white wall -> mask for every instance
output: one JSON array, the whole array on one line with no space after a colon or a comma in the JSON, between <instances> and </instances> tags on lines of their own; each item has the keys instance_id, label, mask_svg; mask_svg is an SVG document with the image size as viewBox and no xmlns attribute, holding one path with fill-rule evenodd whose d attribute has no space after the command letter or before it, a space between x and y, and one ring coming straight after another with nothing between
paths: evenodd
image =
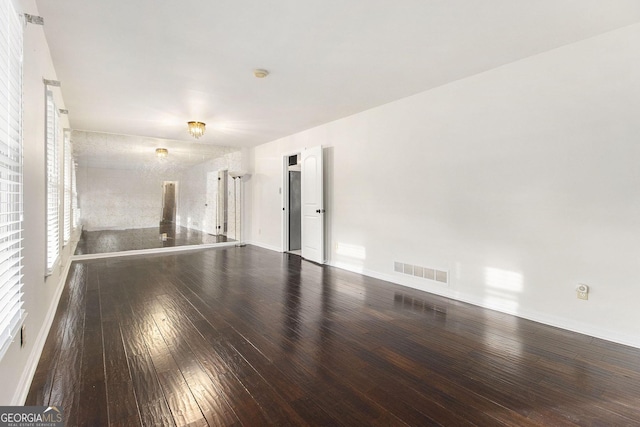
<instances>
[{"instance_id":1,"label":"white wall","mask_svg":"<svg viewBox=\"0 0 640 427\"><path fill-rule=\"evenodd\" d=\"M23 241L24 305L27 315L25 320L26 334L26 345L20 348L19 338L12 344L0 362L0 376L2 383L0 390L0 405L14 405L23 403L49 327L49 318L54 312L69 262L70 253L77 241L77 237L61 251L61 263L45 281L45 220L46 216L45 195L45 101L43 79L57 80L42 27L35 25L27 25L24 30L23 115L24 173L24 222ZM34 0L13 0L17 13L39 14ZM64 103L59 89L53 89L58 108L64 108ZM61 115L60 127L69 127L67 116ZM63 153L61 140L60 153Z\"/></svg>"},{"instance_id":2,"label":"white wall","mask_svg":"<svg viewBox=\"0 0 640 427\"><path fill-rule=\"evenodd\" d=\"M323 144L327 158L327 219L330 224L328 256L330 263L410 286L581 332L640 347L638 299L640 270L640 166L640 121L637 116L640 109L640 25L634 25L529 58L288 137L254 148L253 155L251 241L264 247L281 249L281 215L282 155L304 148ZM394 261L449 270L451 278L450 286L393 272ZM592 286L588 302L576 299L575 288L579 281ZM338 254L336 244L357 250Z\"/></svg>"},{"instance_id":3,"label":"white wall","mask_svg":"<svg viewBox=\"0 0 640 427\"><path fill-rule=\"evenodd\" d=\"M218 196L218 171L222 170L235 171L240 170L242 163L242 154L240 150L199 164L183 172L180 177L180 185L178 207L178 214L181 226L203 231L210 234L216 234L216 219ZM235 229L234 218L235 212L233 204L234 190L233 180L229 177L228 194L228 237L235 238Z\"/></svg>"}]
</instances>

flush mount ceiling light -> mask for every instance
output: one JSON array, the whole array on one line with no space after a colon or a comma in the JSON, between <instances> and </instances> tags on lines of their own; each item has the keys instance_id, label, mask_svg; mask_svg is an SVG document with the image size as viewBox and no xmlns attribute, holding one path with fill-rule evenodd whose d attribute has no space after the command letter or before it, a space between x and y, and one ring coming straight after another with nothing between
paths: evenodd
<instances>
[{"instance_id":1,"label":"flush mount ceiling light","mask_svg":"<svg viewBox=\"0 0 640 427\"><path fill-rule=\"evenodd\" d=\"M186 123L188 124L188 130L191 135L195 138L197 139L202 136L205 132L205 123L196 121L190 121Z\"/></svg>"},{"instance_id":2,"label":"flush mount ceiling light","mask_svg":"<svg viewBox=\"0 0 640 427\"><path fill-rule=\"evenodd\" d=\"M157 148L156 150L156 154L158 158L164 158L168 156L168 150L165 148Z\"/></svg>"},{"instance_id":3,"label":"flush mount ceiling light","mask_svg":"<svg viewBox=\"0 0 640 427\"><path fill-rule=\"evenodd\" d=\"M253 73L256 78L264 78L268 76L269 74L270 73L266 70L262 69L255 69Z\"/></svg>"}]
</instances>

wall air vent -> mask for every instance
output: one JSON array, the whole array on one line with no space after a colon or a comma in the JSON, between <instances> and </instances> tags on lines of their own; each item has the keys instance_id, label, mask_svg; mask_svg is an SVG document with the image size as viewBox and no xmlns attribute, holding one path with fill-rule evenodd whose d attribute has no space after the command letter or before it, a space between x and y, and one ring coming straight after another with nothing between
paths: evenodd
<instances>
[{"instance_id":1,"label":"wall air vent","mask_svg":"<svg viewBox=\"0 0 640 427\"><path fill-rule=\"evenodd\" d=\"M449 285L449 274L447 270L438 269L430 267L419 266L405 263L395 261L394 264L394 272L421 278Z\"/></svg>"}]
</instances>

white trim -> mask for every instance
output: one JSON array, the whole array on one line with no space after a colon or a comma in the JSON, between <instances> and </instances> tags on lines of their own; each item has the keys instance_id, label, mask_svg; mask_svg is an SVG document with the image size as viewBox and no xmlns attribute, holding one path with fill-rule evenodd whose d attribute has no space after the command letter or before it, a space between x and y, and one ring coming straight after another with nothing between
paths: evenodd
<instances>
[{"instance_id":1,"label":"white trim","mask_svg":"<svg viewBox=\"0 0 640 427\"><path fill-rule=\"evenodd\" d=\"M484 300L455 291L445 287L436 285L430 286L419 286L408 281L403 282L402 277L366 269L343 262L331 262L327 265L393 283L399 285L463 302L487 309L496 311L550 326L624 345L640 348L640 338L636 335L621 334L616 331L595 327L565 318L561 318L533 310L515 311L498 305L486 304Z\"/></svg>"},{"instance_id":2,"label":"white trim","mask_svg":"<svg viewBox=\"0 0 640 427\"><path fill-rule=\"evenodd\" d=\"M349 263L329 261L325 265L360 274L399 285L463 302L487 309L496 311L550 326L616 343L640 349L640 336L625 334L613 330L595 327L565 318L561 318L536 311L529 310L516 312L503 307L487 304L482 300L453 290L447 287L435 284L429 287L421 286L407 282L401 282L402 277L391 274L387 274L363 268ZM249 242L249 244L280 253L285 251L273 246L256 242Z\"/></svg>"},{"instance_id":3,"label":"white trim","mask_svg":"<svg viewBox=\"0 0 640 427\"><path fill-rule=\"evenodd\" d=\"M62 158L63 164L63 177L62 181L63 193L62 198L63 210L63 218L62 223L63 227L63 237L62 241L64 246L68 244L71 238L73 229L72 224L73 221L72 216L72 168L73 160L71 150L71 129L63 129L63 154Z\"/></svg>"},{"instance_id":4,"label":"white trim","mask_svg":"<svg viewBox=\"0 0 640 427\"><path fill-rule=\"evenodd\" d=\"M283 155L282 163L281 202L282 206L281 215L281 223L282 227L281 240L281 246L283 251L289 251L289 213L288 204L289 194L288 169L288 160L291 155Z\"/></svg>"},{"instance_id":5,"label":"white trim","mask_svg":"<svg viewBox=\"0 0 640 427\"><path fill-rule=\"evenodd\" d=\"M511 315L566 330L633 347L640 348L640 338L604 329L596 328L566 319L562 319L542 313L532 311L520 312L515 312L487 304L475 298L445 288L441 290L433 289L426 290L417 286L405 283L400 283L394 275L361 268L344 262L330 262L325 265L360 274L406 287L468 303L477 306ZM20 381L23 387L16 390L11 405L23 405L25 401L58 305L72 261L149 254L167 253L221 247L234 247L237 242L226 242L221 243L152 249L90 255L75 255L71 257L60 280L56 293L39 334ZM256 242L248 242L248 244L276 252L283 253L280 248Z\"/></svg>"},{"instance_id":6,"label":"white trim","mask_svg":"<svg viewBox=\"0 0 640 427\"><path fill-rule=\"evenodd\" d=\"M297 150L282 154L281 186L281 202L282 206L281 215L281 221L282 229L281 242L282 252L289 251L289 177L288 170L289 172L289 157L295 155L300 157L303 151L299 149Z\"/></svg>"},{"instance_id":7,"label":"white trim","mask_svg":"<svg viewBox=\"0 0 640 427\"><path fill-rule=\"evenodd\" d=\"M91 254L75 255L71 256L71 261L79 261L99 259L105 258L122 257L142 255L146 255L177 252L198 250L203 249L229 247L234 247L239 242L233 241L231 242L225 242L206 244L180 246L135 250L131 250L127 251Z\"/></svg>"},{"instance_id":8,"label":"white trim","mask_svg":"<svg viewBox=\"0 0 640 427\"><path fill-rule=\"evenodd\" d=\"M56 268L60 258L62 245L60 221L62 203L60 199L60 192L61 182L59 148L60 143L59 134L59 112L52 92L45 81L45 176L45 204L46 208L45 223L46 234L45 239L45 276L51 275Z\"/></svg>"},{"instance_id":9,"label":"white trim","mask_svg":"<svg viewBox=\"0 0 640 427\"><path fill-rule=\"evenodd\" d=\"M281 253L285 252L282 248L255 241L249 241L245 244L256 246L265 249Z\"/></svg>"}]
</instances>

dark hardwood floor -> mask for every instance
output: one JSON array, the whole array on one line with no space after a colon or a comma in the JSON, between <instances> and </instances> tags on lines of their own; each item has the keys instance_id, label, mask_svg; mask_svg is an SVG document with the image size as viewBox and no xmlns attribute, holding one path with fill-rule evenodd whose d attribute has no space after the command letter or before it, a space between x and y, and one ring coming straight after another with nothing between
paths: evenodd
<instances>
[{"instance_id":1,"label":"dark hardwood floor","mask_svg":"<svg viewBox=\"0 0 640 427\"><path fill-rule=\"evenodd\" d=\"M212 249L186 253L104 259L73 263L26 405L62 405L68 426L81 425L195 425L259 426L266 425L343 425L548 426L589 425L608 426L640 425L640 350L584 336L329 267L318 266L295 257L249 246L242 248Z\"/></svg>"},{"instance_id":2,"label":"dark hardwood floor","mask_svg":"<svg viewBox=\"0 0 640 427\"><path fill-rule=\"evenodd\" d=\"M160 225L159 227L119 230L82 231L81 237L76 248L75 255L96 254L134 250L148 249L227 242L235 241L222 235L212 235L197 230L169 225ZM162 233L167 234L163 239Z\"/></svg>"}]
</instances>

